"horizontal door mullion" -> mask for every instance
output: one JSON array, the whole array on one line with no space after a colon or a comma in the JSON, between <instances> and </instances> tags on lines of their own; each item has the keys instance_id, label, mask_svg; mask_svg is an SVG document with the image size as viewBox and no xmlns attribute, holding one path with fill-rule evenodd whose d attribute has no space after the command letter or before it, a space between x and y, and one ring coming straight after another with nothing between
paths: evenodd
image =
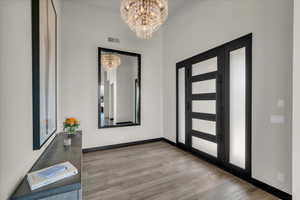
<instances>
[{"instance_id":1,"label":"horizontal door mullion","mask_svg":"<svg viewBox=\"0 0 300 200\"><path fill-rule=\"evenodd\" d=\"M216 93L207 93L203 94L193 94L192 96L192 100L216 100Z\"/></svg>"},{"instance_id":2,"label":"horizontal door mullion","mask_svg":"<svg viewBox=\"0 0 300 200\"><path fill-rule=\"evenodd\" d=\"M214 135L209 134L193 130L192 129L191 134L192 136L196 137L212 142L217 143L217 137Z\"/></svg>"},{"instance_id":3,"label":"horizontal door mullion","mask_svg":"<svg viewBox=\"0 0 300 200\"><path fill-rule=\"evenodd\" d=\"M211 73L207 73L195 76L192 76L191 81L194 82L204 81L207 80L216 79L217 75L217 72L209 72Z\"/></svg>"},{"instance_id":4,"label":"horizontal door mullion","mask_svg":"<svg viewBox=\"0 0 300 200\"><path fill-rule=\"evenodd\" d=\"M193 118L205 120L212 121L216 121L216 114L201 113L197 113L193 112L191 114L191 118Z\"/></svg>"}]
</instances>

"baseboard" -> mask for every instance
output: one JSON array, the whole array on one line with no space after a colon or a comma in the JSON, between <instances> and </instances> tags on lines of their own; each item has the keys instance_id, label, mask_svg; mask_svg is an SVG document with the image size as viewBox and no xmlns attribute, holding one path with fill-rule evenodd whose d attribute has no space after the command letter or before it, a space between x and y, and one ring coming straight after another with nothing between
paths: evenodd
<instances>
[{"instance_id":1,"label":"baseboard","mask_svg":"<svg viewBox=\"0 0 300 200\"><path fill-rule=\"evenodd\" d=\"M164 138L157 138L153 139L146 140L131 142L127 143L123 143L114 145L110 145L98 147L88 148L82 150L83 153L88 153L97 151L108 150L113 149L126 147L138 145L150 143L161 141L163 141Z\"/></svg>"},{"instance_id":2,"label":"baseboard","mask_svg":"<svg viewBox=\"0 0 300 200\"><path fill-rule=\"evenodd\" d=\"M163 141L169 144L177 147L176 143L165 138L162 138Z\"/></svg>"},{"instance_id":3,"label":"baseboard","mask_svg":"<svg viewBox=\"0 0 300 200\"><path fill-rule=\"evenodd\" d=\"M292 195L276 188L260 181L256 179L252 178L250 179L252 180L247 181L259 188L274 195L275 196L276 196L284 200L292 200Z\"/></svg>"}]
</instances>

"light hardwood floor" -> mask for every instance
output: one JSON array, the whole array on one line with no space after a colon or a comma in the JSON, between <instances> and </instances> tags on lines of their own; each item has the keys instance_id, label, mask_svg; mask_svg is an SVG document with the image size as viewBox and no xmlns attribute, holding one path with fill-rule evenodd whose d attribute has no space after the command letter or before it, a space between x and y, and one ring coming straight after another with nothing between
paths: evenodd
<instances>
[{"instance_id":1,"label":"light hardwood floor","mask_svg":"<svg viewBox=\"0 0 300 200\"><path fill-rule=\"evenodd\" d=\"M111 150L101 151L84 154L83 159L83 194L84 200L272 200L277 198L234 176L190 154L168 144L164 142L157 142L146 144Z\"/></svg>"}]
</instances>

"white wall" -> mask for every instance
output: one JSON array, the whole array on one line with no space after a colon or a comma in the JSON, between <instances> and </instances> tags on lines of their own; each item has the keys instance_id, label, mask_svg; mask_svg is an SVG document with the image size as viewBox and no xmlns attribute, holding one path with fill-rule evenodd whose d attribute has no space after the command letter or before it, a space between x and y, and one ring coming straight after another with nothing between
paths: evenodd
<instances>
[{"instance_id":1,"label":"white wall","mask_svg":"<svg viewBox=\"0 0 300 200\"><path fill-rule=\"evenodd\" d=\"M95 6L90 5L85 2L64 0L62 10L62 78L62 117L71 116L78 117L81 122L83 133L83 147L85 148L116 144L149 139L163 137L162 126L162 47L161 34L157 33L153 39L148 41L138 39L121 19L119 12L115 13ZM98 64L97 57L97 47L104 47L126 51L134 52L142 54L142 82L141 121L142 125L137 127L102 129L97 128L98 115L97 110L97 68ZM120 38L121 44L108 43L106 38L110 36Z\"/></svg>"},{"instance_id":2,"label":"white wall","mask_svg":"<svg viewBox=\"0 0 300 200\"><path fill-rule=\"evenodd\" d=\"M8 198L20 181L26 174L36 160L41 154L51 140L38 151L33 151L32 136L32 70L31 53L32 49L31 44L31 0L1 0L0 5L0 92L1 96L0 103L0 199L4 200ZM59 0L56 0L55 3L58 13L60 12L60 7ZM58 106L60 100L58 98Z\"/></svg>"},{"instance_id":3,"label":"white wall","mask_svg":"<svg viewBox=\"0 0 300 200\"><path fill-rule=\"evenodd\" d=\"M294 2L294 53L293 82L293 199L296 200L300 200L300 170L299 172L300 164L300 147L299 143L300 139L300 131L299 133L300 127L300 91L299 87L300 85L300 78L299 80L300 74L300 19L300 2L296 0Z\"/></svg>"},{"instance_id":4,"label":"white wall","mask_svg":"<svg viewBox=\"0 0 300 200\"><path fill-rule=\"evenodd\" d=\"M292 178L291 169L291 129L292 95L292 22L293 0L201 0L191 0L172 18L168 22L164 29L163 47L164 58L164 131L165 137L173 141L176 141L176 75L175 66L177 62L252 32L254 36L253 41L253 92L252 151L252 173L254 178L287 192L291 193L291 182ZM271 114L285 115L285 124L270 124ZM280 98L285 101L285 108L277 108L277 102ZM284 175L284 182L278 179L279 172Z\"/></svg>"}]
</instances>

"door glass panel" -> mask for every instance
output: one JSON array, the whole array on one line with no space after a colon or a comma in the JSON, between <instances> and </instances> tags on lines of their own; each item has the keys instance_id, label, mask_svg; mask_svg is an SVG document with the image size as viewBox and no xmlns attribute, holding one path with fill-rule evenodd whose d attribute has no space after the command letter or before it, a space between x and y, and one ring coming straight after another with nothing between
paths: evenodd
<instances>
[{"instance_id":1,"label":"door glass panel","mask_svg":"<svg viewBox=\"0 0 300 200\"><path fill-rule=\"evenodd\" d=\"M178 71L178 138L179 142L185 144L185 68L180 68Z\"/></svg>"},{"instance_id":2,"label":"door glass panel","mask_svg":"<svg viewBox=\"0 0 300 200\"><path fill-rule=\"evenodd\" d=\"M217 71L217 57L216 57L209 59L198 63L193 65L192 68L192 76L194 76L206 73Z\"/></svg>"},{"instance_id":3,"label":"door glass panel","mask_svg":"<svg viewBox=\"0 0 300 200\"><path fill-rule=\"evenodd\" d=\"M246 134L245 130L246 130L245 124L246 120L245 118L246 114L246 103L245 99L246 93L246 71L245 73L246 65L246 48L242 48L237 50L230 52L230 163L242 168L245 168L245 151L246 147L245 138Z\"/></svg>"},{"instance_id":4,"label":"door glass panel","mask_svg":"<svg viewBox=\"0 0 300 200\"><path fill-rule=\"evenodd\" d=\"M209 134L214 135L216 135L216 122L212 121L203 120L199 119L192 119L192 128L193 130Z\"/></svg>"},{"instance_id":5,"label":"door glass panel","mask_svg":"<svg viewBox=\"0 0 300 200\"><path fill-rule=\"evenodd\" d=\"M212 79L210 80L195 82L192 83L192 94L199 94L212 93L216 93L216 79Z\"/></svg>"},{"instance_id":6,"label":"door glass panel","mask_svg":"<svg viewBox=\"0 0 300 200\"><path fill-rule=\"evenodd\" d=\"M192 101L192 112L199 113L216 114L216 101L214 100L200 100L198 101Z\"/></svg>"},{"instance_id":7,"label":"door glass panel","mask_svg":"<svg viewBox=\"0 0 300 200\"><path fill-rule=\"evenodd\" d=\"M209 141L205 140L192 136L192 147L196 149L206 153L213 156L217 157L217 144Z\"/></svg>"}]
</instances>

